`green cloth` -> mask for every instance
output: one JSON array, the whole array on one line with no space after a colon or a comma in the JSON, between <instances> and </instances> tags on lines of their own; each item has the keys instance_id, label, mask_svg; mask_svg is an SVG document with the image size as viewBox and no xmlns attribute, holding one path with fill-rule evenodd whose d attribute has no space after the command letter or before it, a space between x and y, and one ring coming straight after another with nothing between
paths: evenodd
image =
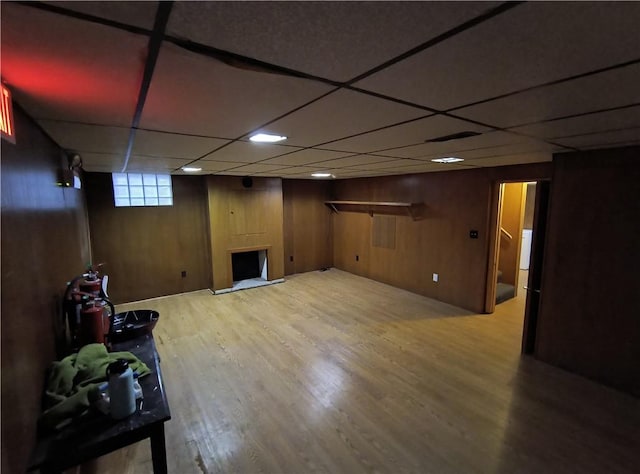
<instances>
[{"instance_id":1,"label":"green cloth","mask_svg":"<svg viewBox=\"0 0 640 474\"><path fill-rule=\"evenodd\" d=\"M44 398L45 411L41 414L39 422L44 429L55 429L67 423L73 418L82 414L99 398L99 385L107 380L106 373L107 366L119 359L125 359L133 371L138 373L140 377L150 373L150 369L131 352L113 352L109 353L103 344L96 343L84 346L78 352L52 364Z\"/></svg>"}]
</instances>

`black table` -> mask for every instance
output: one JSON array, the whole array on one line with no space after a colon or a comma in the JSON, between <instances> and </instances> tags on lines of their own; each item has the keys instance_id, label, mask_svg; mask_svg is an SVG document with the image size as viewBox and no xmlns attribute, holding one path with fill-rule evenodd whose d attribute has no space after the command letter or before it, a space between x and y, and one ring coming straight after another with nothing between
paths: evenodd
<instances>
[{"instance_id":1,"label":"black table","mask_svg":"<svg viewBox=\"0 0 640 474\"><path fill-rule=\"evenodd\" d=\"M152 334L148 334L131 340L113 344L112 351L130 351L144 362L152 373L139 379L143 394L143 400L138 402L138 408L134 414L123 420L114 420L105 415L90 415L73 423L60 432L39 437L31 457L28 471L39 469L43 473L57 473L147 438L150 438L154 474L166 474L167 470L164 425L171 417L162 379L158 355Z\"/></svg>"}]
</instances>

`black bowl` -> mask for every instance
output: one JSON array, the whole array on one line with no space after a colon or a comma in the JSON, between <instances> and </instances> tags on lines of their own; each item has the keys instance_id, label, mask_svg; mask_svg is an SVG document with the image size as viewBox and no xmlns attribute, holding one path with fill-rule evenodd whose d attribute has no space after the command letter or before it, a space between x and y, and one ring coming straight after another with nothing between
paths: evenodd
<instances>
[{"instance_id":1,"label":"black bowl","mask_svg":"<svg viewBox=\"0 0 640 474\"><path fill-rule=\"evenodd\" d=\"M114 314L110 337L113 342L119 342L135 338L152 332L159 318L159 312L152 310L134 310Z\"/></svg>"}]
</instances>

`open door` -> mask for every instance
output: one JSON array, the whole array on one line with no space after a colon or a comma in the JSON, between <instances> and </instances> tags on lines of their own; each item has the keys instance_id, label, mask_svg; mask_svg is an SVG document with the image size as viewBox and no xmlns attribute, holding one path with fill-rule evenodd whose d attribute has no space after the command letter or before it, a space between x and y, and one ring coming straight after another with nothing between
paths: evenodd
<instances>
[{"instance_id":1,"label":"open door","mask_svg":"<svg viewBox=\"0 0 640 474\"><path fill-rule=\"evenodd\" d=\"M525 288L527 291L525 307L524 323L522 345L522 353L527 354L532 354L535 350L535 346L536 332L541 293L540 293L544 252L547 220L548 209L549 205L550 185L550 181L538 181L537 186L535 204L531 252L528 283Z\"/></svg>"},{"instance_id":2,"label":"open door","mask_svg":"<svg viewBox=\"0 0 640 474\"><path fill-rule=\"evenodd\" d=\"M487 289L485 303L485 313L493 313L496 305L517 296L520 277L520 264L525 212L525 204L527 200L527 182L513 182L511 183L495 183L493 193L491 223L489 241L492 245L489 249L489 260L490 264L487 273Z\"/></svg>"},{"instance_id":3,"label":"open door","mask_svg":"<svg viewBox=\"0 0 640 474\"><path fill-rule=\"evenodd\" d=\"M487 271L487 287L485 305L485 313L494 313L497 304L516 297L524 309L522 341L522 354L532 354L535 349L536 330L540 300L540 289L550 188L550 181L537 181L537 183L532 182L504 183L496 182L493 189L491 223L489 241L489 263ZM509 283L519 285L520 290L526 290L526 294L519 293L514 289L513 295L501 300L500 292L497 288L505 272L505 264L500 268L500 255L506 248L511 254L506 263L510 269L514 266L521 277L514 280L513 275L508 275ZM508 220L517 223L520 218L517 213L518 203L518 193L512 198L515 202L508 204L505 198L505 186L511 186L516 190L519 185L528 195L531 185L536 197L528 196L523 200L526 205L526 225L509 225ZM509 205L515 209L509 219L503 220L505 212L509 212ZM521 249L525 255L521 255ZM526 271L528 275L522 273Z\"/></svg>"}]
</instances>

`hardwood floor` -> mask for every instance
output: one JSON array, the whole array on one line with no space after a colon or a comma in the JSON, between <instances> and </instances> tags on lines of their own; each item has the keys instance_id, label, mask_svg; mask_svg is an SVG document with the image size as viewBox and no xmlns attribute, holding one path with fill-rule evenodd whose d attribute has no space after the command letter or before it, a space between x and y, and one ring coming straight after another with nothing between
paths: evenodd
<instances>
[{"instance_id":1,"label":"hardwood floor","mask_svg":"<svg viewBox=\"0 0 640 474\"><path fill-rule=\"evenodd\" d=\"M520 355L522 315L517 298L501 304L493 315L479 315L344 272L333 269L290 276L283 284L214 296L208 290L121 306L117 309L154 308L162 314L155 332L173 418L165 428L170 473L355 473L364 472L493 473L636 472L640 463L640 400ZM115 474L152 472L149 446L146 441L99 459L88 471Z\"/></svg>"}]
</instances>

